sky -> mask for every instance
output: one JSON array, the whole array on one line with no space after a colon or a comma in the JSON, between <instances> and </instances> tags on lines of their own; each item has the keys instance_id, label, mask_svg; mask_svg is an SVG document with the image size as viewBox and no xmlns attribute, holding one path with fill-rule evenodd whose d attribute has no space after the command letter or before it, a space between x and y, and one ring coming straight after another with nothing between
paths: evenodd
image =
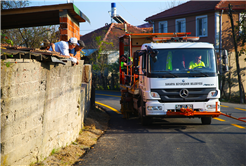
<instances>
[{"instance_id":1,"label":"sky","mask_svg":"<svg viewBox=\"0 0 246 166\"><path fill-rule=\"evenodd\" d=\"M116 14L122 17L130 24L136 26L141 25L148 22L144 21L146 18L168 9L173 4L179 4L189 1L187 0L176 0L171 1L167 0L152 0L154 1L146 0L124 0L126 1L118 0L111 0L113 1L105 0L67 0L29 0L30 3L29 6L39 6L48 5L63 4L69 2L73 2L77 8L78 7L80 11L88 17L91 23L85 22L80 22L80 35L84 35L91 32L104 26L111 23L111 15L110 17L111 9L111 3L116 3Z\"/></svg>"}]
</instances>

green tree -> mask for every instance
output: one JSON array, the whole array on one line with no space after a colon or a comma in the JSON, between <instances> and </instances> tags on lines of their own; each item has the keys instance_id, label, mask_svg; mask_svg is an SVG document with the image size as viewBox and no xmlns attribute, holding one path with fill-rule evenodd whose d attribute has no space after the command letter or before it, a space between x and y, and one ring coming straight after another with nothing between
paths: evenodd
<instances>
[{"instance_id":1,"label":"green tree","mask_svg":"<svg viewBox=\"0 0 246 166\"><path fill-rule=\"evenodd\" d=\"M90 62L92 65L93 72L96 77L95 79L97 80L98 86L102 87L103 89L107 89L107 76L104 74L107 74L108 68L109 67L108 62L108 51L111 50L110 48L111 45L113 48L113 43L111 42L104 41L102 36L96 35L96 32L93 36L92 34L92 42L86 47L89 48L97 49L97 51L93 53L90 59ZM106 31L105 33L102 34L106 34Z\"/></svg>"},{"instance_id":2,"label":"green tree","mask_svg":"<svg viewBox=\"0 0 246 166\"><path fill-rule=\"evenodd\" d=\"M95 39L96 44L98 47L97 52L93 55L95 56L91 59L93 66L93 70L98 71L101 73L103 73L108 66L107 61L107 53L108 55L107 51L108 51L107 47L108 45L112 45L113 47L113 43L111 42L107 42L102 40L102 36L96 36Z\"/></svg>"},{"instance_id":3,"label":"green tree","mask_svg":"<svg viewBox=\"0 0 246 166\"><path fill-rule=\"evenodd\" d=\"M29 6L29 1L27 0L20 0L22 1L13 0L9 1L11 0L2 0L1 3L1 10L6 9L8 9L21 8Z\"/></svg>"},{"instance_id":4,"label":"green tree","mask_svg":"<svg viewBox=\"0 0 246 166\"><path fill-rule=\"evenodd\" d=\"M13 29L1 30L1 34L8 37L9 40L13 41L13 44L18 46L22 46L34 48L38 48L40 47L43 40L46 39L53 43L59 40L59 27L56 25L52 25L48 26L33 27L27 28L21 28ZM13 0L11 1L2 1L1 4L1 10L19 8L28 7L30 3L28 0L24 0L16 1L18 0Z\"/></svg>"},{"instance_id":5,"label":"green tree","mask_svg":"<svg viewBox=\"0 0 246 166\"><path fill-rule=\"evenodd\" d=\"M236 22L238 23L235 27L235 29L238 33L239 34L237 38L237 42L241 48L238 53L239 56L241 56L245 54L246 54L246 49L245 45L246 41L246 9L244 12L240 13L240 17L239 21ZM246 61L246 57L244 60Z\"/></svg>"}]
</instances>

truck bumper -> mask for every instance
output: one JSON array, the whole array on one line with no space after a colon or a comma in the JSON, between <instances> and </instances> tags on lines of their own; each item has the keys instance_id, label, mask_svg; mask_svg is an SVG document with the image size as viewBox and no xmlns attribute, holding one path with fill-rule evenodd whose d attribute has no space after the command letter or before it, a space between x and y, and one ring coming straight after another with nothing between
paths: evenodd
<instances>
[{"instance_id":1,"label":"truck bumper","mask_svg":"<svg viewBox=\"0 0 246 166\"><path fill-rule=\"evenodd\" d=\"M199 117L206 116L218 117L220 114L220 103L218 99L213 99L206 102L190 102L170 103L161 103L158 101L156 101L150 100L146 102L146 116L187 116L192 117L190 116L195 116ZM184 108L179 109L175 109L178 107L177 106L184 106ZM193 106L191 107L185 108L185 106Z\"/></svg>"}]
</instances>

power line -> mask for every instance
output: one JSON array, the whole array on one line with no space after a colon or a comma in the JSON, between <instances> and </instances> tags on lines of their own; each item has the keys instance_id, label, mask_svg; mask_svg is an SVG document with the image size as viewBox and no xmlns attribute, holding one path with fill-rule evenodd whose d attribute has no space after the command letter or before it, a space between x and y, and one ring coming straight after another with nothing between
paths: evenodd
<instances>
[{"instance_id":1,"label":"power line","mask_svg":"<svg viewBox=\"0 0 246 166\"><path fill-rule=\"evenodd\" d=\"M138 19L131 14L128 10L126 10L124 6L119 2L117 3L120 3L120 4L126 12L132 16L134 18L142 23L144 23Z\"/></svg>"}]
</instances>

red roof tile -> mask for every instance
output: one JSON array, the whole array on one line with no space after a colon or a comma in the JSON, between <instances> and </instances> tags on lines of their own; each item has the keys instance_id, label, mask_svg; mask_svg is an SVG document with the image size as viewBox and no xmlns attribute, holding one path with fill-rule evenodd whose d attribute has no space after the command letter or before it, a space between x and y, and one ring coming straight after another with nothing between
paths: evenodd
<instances>
[{"instance_id":1,"label":"red roof tile","mask_svg":"<svg viewBox=\"0 0 246 166\"><path fill-rule=\"evenodd\" d=\"M114 46L109 45L105 45L107 49L113 50L117 50L119 46L119 42L118 41L119 37L125 34L125 25L123 24L112 23L96 30L90 33L80 37L81 40L83 40L86 46L85 50L86 49L94 49L99 47L99 45L95 42L95 38L99 36L101 36L101 39L99 40L102 40L106 42L112 42ZM127 24L127 29L128 33L141 33L144 31L140 28L136 27L129 24Z\"/></svg>"},{"instance_id":2,"label":"red roof tile","mask_svg":"<svg viewBox=\"0 0 246 166\"><path fill-rule=\"evenodd\" d=\"M229 1L225 0L217 1L194 1L192 0L175 7L169 9L152 16L149 17L144 20L147 21L148 21L161 19L169 17L169 18L172 17L183 15L196 13L213 11L222 9L227 8L228 8L228 4L230 3L234 6L233 7L234 10L239 9L246 9L246 2L244 1Z\"/></svg>"},{"instance_id":3,"label":"red roof tile","mask_svg":"<svg viewBox=\"0 0 246 166\"><path fill-rule=\"evenodd\" d=\"M232 1L224 0L220 2L216 7L216 9L228 9L228 4L231 4L232 5L232 9L235 10L245 10L246 8L246 2L245 0L241 1Z\"/></svg>"}]
</instances>

